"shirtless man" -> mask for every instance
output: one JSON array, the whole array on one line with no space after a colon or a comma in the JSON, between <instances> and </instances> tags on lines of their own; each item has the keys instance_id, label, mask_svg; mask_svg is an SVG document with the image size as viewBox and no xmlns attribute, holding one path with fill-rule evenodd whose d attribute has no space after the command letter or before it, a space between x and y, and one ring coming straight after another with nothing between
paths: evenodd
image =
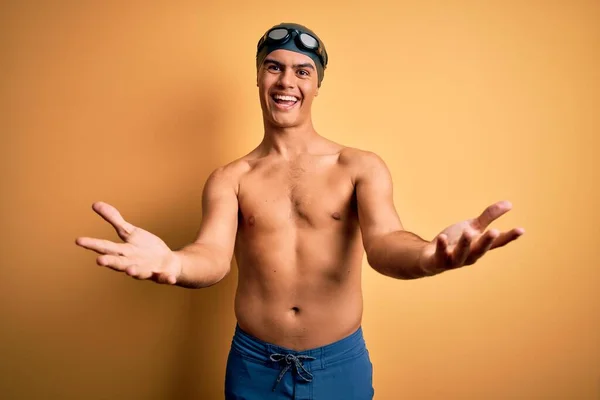
<instances>
[{"instance_id":1,"label":"shirtless man","mask_svg":"<svg viewBox=\"0 0 600 400\"><path fill-rule=\"evenodd\" d=\"M373 398L372 367L361 331L362 307L361 268L364 252L370 266L380 273L396 279L417 279L472 264L488 251L506 245L524 233L520 228L504 232L487 228L491 222L511 209L510 202L501 201L488 207L479 216L450 226L430 241L404 230L393 203L391 177L386 165L377 155L335 143L319 135L314 129L311 118L311 105L320 88L327 62L326 48L314 32L298 24L281 24L270 29L259 42L257 50L257 83L264 123L264 137L261 143L247 155L213 171L206 182L203 194L203 216L197 240L174 252L160 238L124 220L115 208L105 203L95 203L92 208L115 228L123 243L83 237L76 239L78 245L99 253L97 263L136 278L189 288L202 288L216 284L228 275L234 254L239 268L239 278L235 302L236 327L228 359L225 383L225 399L283 399L364 400Z\"/></svg>"}]
</instances>

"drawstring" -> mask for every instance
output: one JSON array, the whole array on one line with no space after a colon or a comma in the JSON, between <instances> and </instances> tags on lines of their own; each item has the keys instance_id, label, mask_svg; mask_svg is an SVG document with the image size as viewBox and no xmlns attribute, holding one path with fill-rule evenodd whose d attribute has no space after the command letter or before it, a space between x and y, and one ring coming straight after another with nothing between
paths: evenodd
<instances>
[{"instance_id":1,"label":"drawstring","mask_svg":"<svg viewBox=\"0 0 600 400\"><path fill-rule=\"evenodd\" d=\"M313 376L304 366L300 360L315 360L316 358L311 356L301 355L296 356L292 354L281 354L275 353L270 356L270 359L275 362L285 361L286 363L272 389L274 391L281 380L285 374L290 368L295 367L296 372L301 379L307 382L311 382L313 377ZM306 375L305 377L304 372Z\"/></svg>"}]
</instances>

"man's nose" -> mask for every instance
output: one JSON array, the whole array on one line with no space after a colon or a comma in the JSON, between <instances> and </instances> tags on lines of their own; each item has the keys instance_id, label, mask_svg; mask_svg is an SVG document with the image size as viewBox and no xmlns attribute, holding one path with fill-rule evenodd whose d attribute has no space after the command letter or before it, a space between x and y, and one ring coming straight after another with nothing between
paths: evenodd
<instances>
[{"instance_id":1,"label":"man's nose","mask_svg":"<svg viewBox=\"0 0 600 400\"><path fill-rule=\"evenodd\" d=\"M281 87L285 87L287 88L294 87L295 83L295 77L294 72L293 70L288 68L281 73L279 78L279 82L278 82Z\"/></svg>"}]
</instances>

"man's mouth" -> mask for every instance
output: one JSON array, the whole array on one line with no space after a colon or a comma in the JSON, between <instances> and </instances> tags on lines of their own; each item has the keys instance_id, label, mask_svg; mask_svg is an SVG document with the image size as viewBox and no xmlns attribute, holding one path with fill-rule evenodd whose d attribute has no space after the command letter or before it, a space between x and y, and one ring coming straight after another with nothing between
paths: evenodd
<instances>
[{"instance_id":1,"label":"man's mouth","mask_svg":"<svg viewBox=\"0 0 600 400\"><path fill-rule=\"evenodd\" d=\"M297 102L298 104L299 98L289 95L285 95L275 94L271 96L271 97L276 105L279 107L277 108L285 109L289 109L296 105Z\"/></svg>"}]
</instances>

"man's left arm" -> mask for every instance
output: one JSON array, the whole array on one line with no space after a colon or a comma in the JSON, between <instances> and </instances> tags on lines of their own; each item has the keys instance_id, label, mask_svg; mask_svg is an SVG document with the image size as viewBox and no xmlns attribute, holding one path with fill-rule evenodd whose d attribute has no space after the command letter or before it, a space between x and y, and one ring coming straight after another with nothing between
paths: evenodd
<instances>
[{"instance_id":1,"label":"man's left arm","mask_svg":"<svg viewBox=\"0 0 600 400\"><path fill-rule=\"evenodd\" d=\"M383 160L374 153L366 152L361 152L358 156L355 182L359 220L365 251L369 265L377 271L384 275L399 279L411 279L423 277L430 274L421 270L419 264L419 258L425 247L429 242L410 232L404 230L403 226L395 207L393 199L393 185L391 175Z\"/></svg>"},{"instance_id":2,"label":"man's left arm","mask_svg":"<svg viewBox=\"0 0 600 400\"><path fill-rule=\"evenodd\" d=\"M445 271L474 263L489 250L505 245L521 236L525 232L521 227L502 233L494 229L486 230L490 223L513 208L509 202L501 201L489 206L477 217L459 222L448 227L442 231L432 240L428 241L411 232L404 230L393 201L393 186L390 172L382 159L374 153L362 152L357 155L355 181L360 226L368 262L374 269L384 275L399 279L415 279L438 274Z\"/></svg>"}]
</instances>

